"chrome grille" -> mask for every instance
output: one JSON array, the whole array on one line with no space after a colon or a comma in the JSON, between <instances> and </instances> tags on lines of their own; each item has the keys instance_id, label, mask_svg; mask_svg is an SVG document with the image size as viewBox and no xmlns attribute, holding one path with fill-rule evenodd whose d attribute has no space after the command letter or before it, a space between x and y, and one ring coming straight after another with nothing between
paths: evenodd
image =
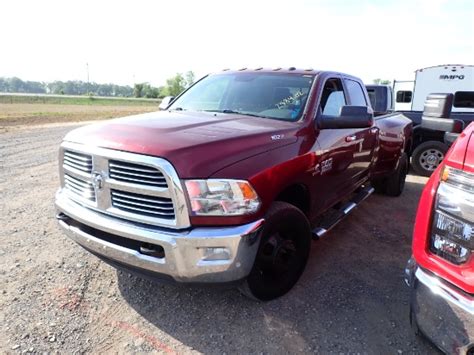
<instances>
[{"instance_id":1,"label":"chrome grille","mask_svg":"<svg viewBox=\"0 0 474 355\"><path fill-rule=\"evenodd\" d=\"M167 219L174 219L175 217L174 209L172 200L168 198L157 197L148 195L144 195L123 191L111 190L112 205L121 210L132 213L143 215L150 217L157 217Z\"/></svg>"},{"instance_id":2,"label":"chrome grille","mask_svg":"<svg viewBox=\"0 0 474 355\"><path fill-rule=\"evenodd\" d=\"M121 161L111 160L109 163L109 176L114 179L120 181L136 184L154 186L164 188L168 188L166 180L162 173L155 168L144 165Z\"/></svg>"},{"instance_id":3,"label":"chrome grille","mask_svg":"<svg viewBox=\"0 0 474 355\"><path fill-rule=\"evenodd\" d=\"M172 165L166 160L162 158L68 142L63 142L60 151L60 174L62 190L67 193L67 197L87 208L122 219L154 226L179 229L190 228L190 222L188 209L181 181Z\"/></svg>"},{"instance_id":4,"label":"chrome grille","mask_svg":"<svg viewBox=\"0 0 474 355\"><path fill-rule=\"evenodd\" d=\"M70 175L66 173L64 176L64 184L66 189L82 198L92 201L95 201L95 192L92 183L81 180Z\"/></svg>"},{"instance_id":5,"label":"chrome grille","mask_svg":"<svg viewBox=\"0 0 474 355\"><path fill-rule=\"evenodd\" d=\"M90 155L84 154L69 150L65 150L64 155L63 164L68 167L87 173L92 173L92 156Z\"/></svg>"}]
</instances>

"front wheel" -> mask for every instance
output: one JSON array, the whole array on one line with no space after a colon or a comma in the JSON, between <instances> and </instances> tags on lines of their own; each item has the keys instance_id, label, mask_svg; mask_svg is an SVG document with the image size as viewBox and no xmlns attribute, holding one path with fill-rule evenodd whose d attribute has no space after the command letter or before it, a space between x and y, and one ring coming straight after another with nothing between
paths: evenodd
<instances>
[{"instance_id":1,"label":"front wheel","mask_svg":"<svg viewBox=\"0 0 474 355\"><path fill-rule=\"evenodd\" d=\"M439 165L442 161L448 149L447 145L441 142L437 141L429 141L420 144L413 152L412 161L412 165L414 169L419 175L426 176L430 176L432 173Z\"/></svg>"},{"instance_id":2,"label":"front wheel","mask_svg":"<svg viewBox=\"0 0 474 355\"><path fill-rule=\"evenodd\" d=\"M304 270L308 259L311 243L311 231L309 223L306 217L298 208L285 202L276 201L272 206L266 216L259 247L253 267L249 275L238 289L245 295L257 300L266 301L274 299L287 293L297 282Z\"/></svg>"}]
</instances>

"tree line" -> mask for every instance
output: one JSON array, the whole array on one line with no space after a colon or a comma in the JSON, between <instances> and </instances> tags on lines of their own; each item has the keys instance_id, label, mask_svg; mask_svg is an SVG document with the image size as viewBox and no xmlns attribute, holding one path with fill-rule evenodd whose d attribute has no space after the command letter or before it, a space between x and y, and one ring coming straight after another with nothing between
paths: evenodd
<instances>
[{"instance_id":1,"label":"tree line","mask_svg":"<svg viewBox=\"0 0 474 355\"><path fill-rule=\"evenodd\" d=\"M74 81L56 81L52 82L24 81L16 77L8 78L0 77L0 92L9 93L53 94L58 95L84 95L114 97L132 97L155 98L162 98L166 96L175 96L191 85L195 79L195 75L191 70L184 74L178 73L174 76L166 80L166 85L158 87L154 87L147 83L137 83L132 87L127 85L103 84L73 80Z\"/></svg>"}]
</instances>

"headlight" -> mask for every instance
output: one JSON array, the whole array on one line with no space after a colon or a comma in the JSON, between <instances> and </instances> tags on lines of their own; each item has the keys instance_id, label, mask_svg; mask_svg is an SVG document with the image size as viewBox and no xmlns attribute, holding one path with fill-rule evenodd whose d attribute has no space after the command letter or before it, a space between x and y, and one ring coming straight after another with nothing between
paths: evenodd
<instances>
[{"instance_id":1,"label":"headlight","mask_svg":"<svg viewBox=\"0 0 474 355\"><path fill-rule=\"evenodd\" d=\"M474 175L463 172L452 168L446 167L442 173L440 185L437 192L430 245L430 251L455 264L461 264L466 262L474 249Z\"/></svg>"},{"instance_id":2,"label":"headlight","mask_svg":"<svg viewBox=\"0 0 474 355\"><path fill-rule=\"evenodd\" d=\"M186 180L185 182L191 206L192 211L194 215L209 216L232 216L250 214L256 212L260 206L260 201L256 193L252 187L247 181L239 180L215 179L207 180Z\"/></svg>"}]
</instances>

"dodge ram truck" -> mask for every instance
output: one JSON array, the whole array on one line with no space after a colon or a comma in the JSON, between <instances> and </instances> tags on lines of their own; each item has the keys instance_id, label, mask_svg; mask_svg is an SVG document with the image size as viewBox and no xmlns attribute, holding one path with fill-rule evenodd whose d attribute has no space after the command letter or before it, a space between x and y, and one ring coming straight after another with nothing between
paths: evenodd
<instances>
[{"instance_id":1,"label":"dodge ram truck","mask_svg":"<svg viewBox=\"0 0 474 355\"><path fill-rule=\"evenodd\" d=\"M408 166L407 153L412 145L412 122L401 114L395 113L374 117L367 92L361 80L342 73L312 70L259 68L222 71L206 76L177 97L162 111L103 122L76 129L66 135L59 151L60 185L55 201L59 224L69 237L86 249L112 265L152 278L187 283L235 283L244 294L259 300L271 300L288 292L298 280L307 263L312 239L320 238L375 190L395 197L402 193Z\"/></svg>"},{"instance_id":2,"label":"dodge ram truck","mask_svg":"<svg viewBox=\"0 0 474 355\"><path fill-rule=\"evenodd\" d=\"M431 176L423 191L418 208L413 239L413 256L406 269L406 282L411 288L410 320L415 331L427 337L446 354L474 354L474 182L474 123L471 123L458 138L448 152L444 161Z\"/></svg>"}]
</instances>

